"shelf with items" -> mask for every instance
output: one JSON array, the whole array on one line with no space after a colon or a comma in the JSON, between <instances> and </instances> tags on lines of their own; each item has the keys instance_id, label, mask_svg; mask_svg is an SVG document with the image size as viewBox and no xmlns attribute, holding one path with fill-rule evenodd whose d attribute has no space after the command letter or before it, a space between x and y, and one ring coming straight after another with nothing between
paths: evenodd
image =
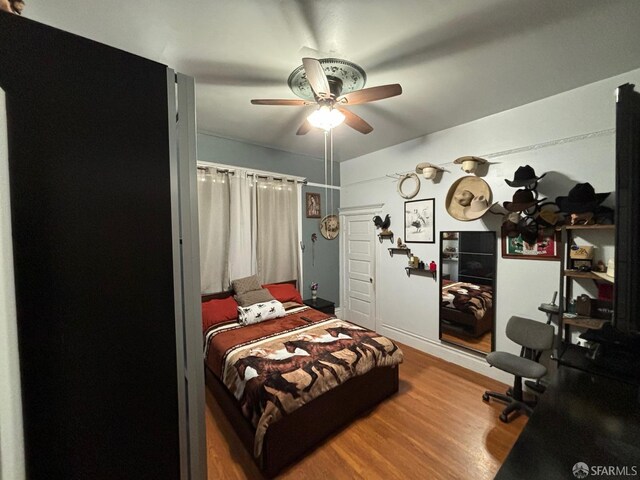
<instances>
[{"instance_id":1,"label":"shelf with items","mask_svg":"<svg viewBox=\"0 0 640 480\"><path fill-rule=\"evenodd\" d=\"M603 225L599 224L595 224L591 225L567 225L560 227L555 228L557 231L561 231L562 229L569 230L615 230L615 225L611 224L607 224Z\"/></svg>"},{"instance_id":2,"label":"shelf with items","mask_svg":"<svg viewBox=\"0 0 640 480\"><path fill-rule=\"evenodd\" d=\"M575 314L572 308L577 302L573 302L573 296L574 283L586 279L604 287L605 284L611 285L615 283L615 279L600 271L574 269L568 268L577 262L585 262L589 267L593 262L593 255L572 257L572 245L574 245L574 237L582 233L593 232L599 231L605 234L615 232L615 225L567 225L558 229L561 233L561 244L565 254L561 256L560 284L559 288L560 296L560 316L561 320L559 334L566 345L572 345L571 328L577 328L588 330L601 330L605 324L610 323L611 318L598 318L594 316ZM574 255L576 250L585 250L590 253L594 249L590 246L582 247L573 246ZM591 301L591 305L596 305L601 300L586 297ZM608 245L607 241L602 242L603 237L601 237L601 244ZM606 316L601 313L600 317Z\"/></svg>"},{"instance_id":3,"label":"shelf with items","mask_svg":"<svg viewBox=\"0 0 640 480\"><path fill-rule=\"evenodd\" d=\"M564 270L563 275L567 277L578 278L591 279L597 281L604 281L610 283L615 283L614 277L609 277L603 272L595 272L593 271L585 272L577 270Z\"/></svg>"},{"instance_id":4,"label":"shelf with items","mask_svg":"<svg viewBox=\"0 0 640 480\"><path fill-rule=\"evenodd\" d=\"M579 315L573 316L567 316L566 313L563 317L563 323L566 325L570 325L588 329L593 329L597 330L601 329L605 324L610 322L609 320L601 319Z\"/></svg>"},{"instance_id":5,"label":"shelf with items","mask_svg":"<svg viewBox=\"0 0 640 480\"><path fill-rule=\"evenodd\" d=\"M426 268L409 267L405 267L405 271L406 271L408 277L410 277L413 272L413 274L422 275L424 276L431 275L435 280L436 278L437 271L431 271L430 269Z\"/></svg>"},{"instance_id":6,"label":"shelf with items","mask_svg":"<svg viewBox=\"0 0 640 480\"><path fill-rule=\"evenodd\" d=\"M395 247L390 247L389 249L388 247L389 254L392 258L393 257L395 253L401 253L406 256L409 257L411 256L411 249L407 248Z\"/></svg>"}]
</instances>

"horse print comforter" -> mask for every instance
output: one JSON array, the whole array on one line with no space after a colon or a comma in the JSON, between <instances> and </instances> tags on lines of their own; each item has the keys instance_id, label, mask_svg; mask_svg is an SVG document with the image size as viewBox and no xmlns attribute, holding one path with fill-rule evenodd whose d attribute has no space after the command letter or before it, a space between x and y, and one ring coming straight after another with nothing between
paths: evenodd
<instances>
[{"instance_id":1,"label":"horse print comforter","mask_svg":"<svg viewBox=\"0 0 640 480\"><path fill-rule=\"evenodd\" d=\"M257 458L261 452L263 439L269 425L322 394L353 377L364 374L377 366L392 366L402 362L403 355L400 349L390 340L374 332L307 307L299 307L288 312L284 317L246 326L233 322L214 326L205 333L205 361L209 369L218 376L239 402L243 413L256 429L254 454Z\"/></svg>"},{"instance_id":2,"label":"horse print comforter","mask_svg":"<svg viewBox=\"0 0 640 480\"><path fill-rule=\"evenodd\" d=\"M465 282L456 282L442 286L442 306L452 308L472 315L478 320L482 319L487 312L492 306L492 286L477 285Z\"/></svg>"}]
</instances>

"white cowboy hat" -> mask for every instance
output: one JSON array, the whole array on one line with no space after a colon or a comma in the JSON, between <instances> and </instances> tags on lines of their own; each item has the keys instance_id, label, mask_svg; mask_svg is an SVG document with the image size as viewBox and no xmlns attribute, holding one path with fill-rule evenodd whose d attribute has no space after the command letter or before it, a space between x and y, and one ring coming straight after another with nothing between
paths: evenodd
<instances>
[{"instance_id":1,"label":"white cowboy hat","mask_svg":"<svg viewBox=\"0 0 640 480\"><path fill-rule=\"evenodd\" d=\"M421 162L416 167L416 173L423 175L425 179L434 179L438 171L445 171L440 167L427 162Z\"/></svg>"},{"instance_id":2,"label":"white cowboy hat","mask_svg":"<svg viewBox=\"0 0 640 480\"><path fill-rule=\"evenodd\" d=\"M447 194L445 202L445 207L450 216L458 220L465 221L473 220L475 218L470 218L464 213L465 207L470 207L473 199L482 196L490 207L492 204L492 192L490 187L482 178L471 175L462 177L452 184Z\"/></svg>"}]
</instances>

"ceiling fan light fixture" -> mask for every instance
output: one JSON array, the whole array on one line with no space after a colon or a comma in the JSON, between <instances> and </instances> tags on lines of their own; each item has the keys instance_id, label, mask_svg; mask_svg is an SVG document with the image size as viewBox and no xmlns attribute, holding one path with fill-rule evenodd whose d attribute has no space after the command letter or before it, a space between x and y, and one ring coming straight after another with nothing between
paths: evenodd
<instances>
[{"instance_id":1,"label":"ceiling fan light fixture","mask_svg":"<svg viewBox=\"0 0 640 480\"><path fill-rule=\"evenodd\" d=\"M340 125L345 119L345 115L338 110L326 105L323 105L312 113L307 118L308 122L313 126L328 131Z\"/></svg>"}]
</instances>

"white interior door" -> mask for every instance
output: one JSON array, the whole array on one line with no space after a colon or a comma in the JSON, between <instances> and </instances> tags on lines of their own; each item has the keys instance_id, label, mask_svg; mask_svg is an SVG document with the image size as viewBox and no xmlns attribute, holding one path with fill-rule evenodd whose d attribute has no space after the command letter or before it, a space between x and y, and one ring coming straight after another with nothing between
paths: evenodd
<instances>
[{"instance_id":1,"label":"white interior door","mask_svg":"<svg viewBox=\"0 0 640 480\"><path fill-rule=\"evenodd\" d=\"M375 330L375 290L374 286L375 272L375 235L374 226L371 214L344 216L345 227L344 232L345 237L344 246L344 294L343 317L347 320L369 329Z\"/></svg>"}]
</instances>

